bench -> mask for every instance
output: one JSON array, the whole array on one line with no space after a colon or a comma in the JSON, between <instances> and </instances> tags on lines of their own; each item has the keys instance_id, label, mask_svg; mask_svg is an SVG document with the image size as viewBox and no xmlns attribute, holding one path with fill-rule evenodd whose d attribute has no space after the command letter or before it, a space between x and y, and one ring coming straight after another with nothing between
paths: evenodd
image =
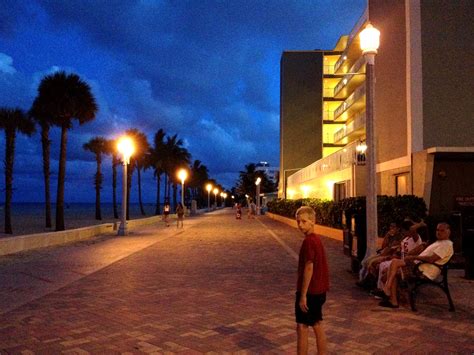
<instances>
[{"instance_id":1,"label":"bench","mask_svg":"<svg viewBox=\"0 0 474 355\"><path fill-rule=\"evenodd\" d=\"M420 270L418 269L423 263L418 264L417 267L418 272L415 274L419 275L412 278L408 283L408 287L409 299L412 311L417 312L416 301L418 289L422 286L427 285L431 285L439 287L445 294L448 300L449 304L449 311L454 313L455 309L450 293L448 282L448 277L449 261L443 265L432 264L439 268L441 271L441 273L436 280L431 280L423 276Z\"/></svg>"}]
</instances>

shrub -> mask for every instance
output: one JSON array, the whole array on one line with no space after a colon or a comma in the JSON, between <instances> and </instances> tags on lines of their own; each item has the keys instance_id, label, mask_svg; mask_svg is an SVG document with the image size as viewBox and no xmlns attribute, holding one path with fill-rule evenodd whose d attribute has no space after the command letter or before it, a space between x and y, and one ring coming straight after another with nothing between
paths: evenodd
<instances>
[{"instance_id":1,"label":"shrub","mask_svg":"<svg viewBox=\"0 0 474 355\"><path fill-rule=\"evenodd\" d=\"M291 218L295 218L296 210L303 205L307 205L313 207L316 213L316 217L319 224L335 228L343 228L342 218L343 212L348 220L353 214L365 215L365 197L350 197L337 202L333 201L310 198L295 200L288 200L280 199L272 201L267 204L269 212ZM378 197L377 202L378 206L378 223L379 235L384 235L388 229L390 222L402 222L406 217L416 221L426 217L426 206L423 199L412 195L396 196L389 196L383 195Z\"/></svg>"}]
</instances>

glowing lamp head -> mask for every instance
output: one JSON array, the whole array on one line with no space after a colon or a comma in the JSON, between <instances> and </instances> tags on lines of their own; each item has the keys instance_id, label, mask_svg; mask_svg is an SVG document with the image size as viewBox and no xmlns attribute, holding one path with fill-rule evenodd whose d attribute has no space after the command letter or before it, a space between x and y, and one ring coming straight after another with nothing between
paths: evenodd
<instances>
[{"instance_id":1,"label":"glowing lamp head","mask_svg":"<svg viewBox=\"0 0 474 355\"><path fill-rule=\"evenodd\" d=\"M206 189L209 193L213 188L212 184L208 183L206 186Z\"/></svg>"},{"instance_id":2,"label":"glowing lamp head","mask_svg":"<svg viewBox=\"0 0 474 355\"><path fill-rule=\"evenodd\" d=\"M178 172L178 177L181 181L183 185L186 179L188 175L187 171L184 169L180 169Z\"/></svg>"},{"instance_id":3,"label":"glowing lamp head","mask_svg":"<svg viewBox=\"0 0 474 355\"><path fill-rule=\"evenodd\" d=\"M226 194L228 193L224 193L223 195L224 199L226 199L228 195Z\"/></svg>"},{"instance_id":4,"label":"glowing lamp head","mask_svg":"<svg viewBox=\"0 0 474 355\"><path fill-rule=\"evenodd\" d=\"M380 43L380 31L378 30L369 23L365 28L359 35L360 41L360 46L363 54L369 53L367 54L376 54Z\"/></svg>"},{"instance_id":5,"label":"glowing lamp head","mask_svg":"<svg viewBox=\"0 0 474 355\"><path fill-rule=\"evenodd\" d=\"M214 187L213 192L216 196L217 195L219 191L216 187L215 189Z\"/></svg>"},{"instance_id":6,"label":"glowing lamp head","mask_svg":"<svg viewBox=\"0 0 474 355\"><path fill-rule=\"evenodd\" d=\"M117 149L122 156L123 157L123 161L125 164L129 164L131 155L133 155L133 154L135 150L133 142L131 138L127 136L123 136L118 140L117 145Z\"/></svg>"},{"instance_id":7,"label":"glowing lamp head","mask_svg":"<svg viewBox=\"0 0 474 355\"><path fill-rule=\"evenodd\" d=\"M359 153L363 154L367 150L367 146L365 142L360 142L356 147L356 151Z\"/></svg>"},{"instance_id":8,"label":"glowing lamp head","mask_svg":"<svg viewBox=\"0 0 474 355\"><path fill-rule=\"evenodd\" d=\"M261 179L262 178L258 177L255 182L256 185L259 185L261 181Z\"/></svg>"}]
</instances>

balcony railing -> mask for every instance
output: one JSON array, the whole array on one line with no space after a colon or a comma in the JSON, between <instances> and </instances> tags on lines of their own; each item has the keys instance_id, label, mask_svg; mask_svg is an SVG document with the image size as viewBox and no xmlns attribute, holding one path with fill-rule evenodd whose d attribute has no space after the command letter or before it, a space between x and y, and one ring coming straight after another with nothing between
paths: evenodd
<instances>
[{"instance_id":1,"label":"balcony railing","mask_svg":"<svg viewBox=\"0 0 474 355\"><path fill-rule=\"evenodd\" d=\"M348 109L360 98L366 94L366 91L365 82L355 90L334 112L334 119L336 119L344 112Z\"/></svg>"},{"instance_id":2,"label":"balcony railing","mask_svg":"<svg viewBox=\"0 0 474 355\"><path fill-rule=\"evenodd\" d=\"M357 34L368 19L368 9L366 8L364 12L354 27L349 35L349 37L347 43L346 48L334 66L334 72L337 72L340 68L345 60L344 58L347 58L347 53L352 43L352 42Z\"/></svg>"},{"instance_id":3,"label":"balcony railing","mask_svg":"<svg viewBox=\"0 0 474 355\"><path fill-rule=\"evenodd\" d=\"M355 131L356 131L362 127L364 127L366 122L366 115L365 110L364 112L357 114L350 123L345 125L345 126L334 133L334 142L337 142L341 140Z\"/></svg>"},{"instance_id":4,"label":"balcony railing","mask_svg":"<svg viewBox=\"0 0 474 355\"><path fill-rule=\"evenodd\" d=\"M331 98L334 97L334 88L324 88L323 91L323 97L327 98Z\"/></svg>"},{"instance_id":5,"label":"balcony railing","mask_svg":"<svg viewBox=\"0 0 474 355\"><path fill-rule=\"evenodd\" d=\"M334 74L335 72L335 66L333 65L324 65L323 68L323 74L328 75Z\"/></svg>"},{"instance_id":6,"label":"balcony railing","mask_svg":"<svg viewBox=\"0 0 474 355\"><path fill-rule=\"evenodd\" d=\"M363 64L365 64L365 59L362 55L351 68L349 71L350 74L345 75L343 79L338 83L334 89L334 98L341 90L341 89L345 87L356 73L359 71Z\"/></svg>"},{"instance_id":7,"label":"balcony railing","mask_svg":"<svg viewBox=\"0 0 474 355\"><path fill-rule=\"evenodd\" d=\"M291 175L288 179L288 186L293 186L302 184L310 180L338 171L351 167L354 163L356 158L356 149L358 142L353 142L342 149L330 155L315 162Z\"/></svg>"},{"instance_id":8,"label":"balcony railing","mask_svg":"<svg viewBox=\"0 0 474 355\"><path fill-rule=\"evenodd\" d=\"M334 111L323 111L323 120L328 121L333 121L334 119Z\"/></svg>"}]
</instances>

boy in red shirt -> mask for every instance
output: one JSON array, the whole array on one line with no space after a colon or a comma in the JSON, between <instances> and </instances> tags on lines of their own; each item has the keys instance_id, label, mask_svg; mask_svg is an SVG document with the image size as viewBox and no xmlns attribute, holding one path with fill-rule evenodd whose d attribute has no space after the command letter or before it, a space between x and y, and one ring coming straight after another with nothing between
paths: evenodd
<instances>
[{"instance_id":1,"label":"boy in red shirt","mask_svg":"<svg viewBox=\"0 0 474 355\"><path fill-rule=\"evenodd\" d=\"M297 350L298 354L308 354L308 327L312 327L316 337L317 349L319 354L325 354L327 351L327 346L326 337L322 322L322 307L326 299L326 293L329 289L329 277L328 266L325 251L319 236L314 233L315 217L315 212L310 206L303 206L296 211L296 219L299 230L305 235L299 254L297 287L295 307L295 312L297 327Z\"/></svg>"}]
</instances>

